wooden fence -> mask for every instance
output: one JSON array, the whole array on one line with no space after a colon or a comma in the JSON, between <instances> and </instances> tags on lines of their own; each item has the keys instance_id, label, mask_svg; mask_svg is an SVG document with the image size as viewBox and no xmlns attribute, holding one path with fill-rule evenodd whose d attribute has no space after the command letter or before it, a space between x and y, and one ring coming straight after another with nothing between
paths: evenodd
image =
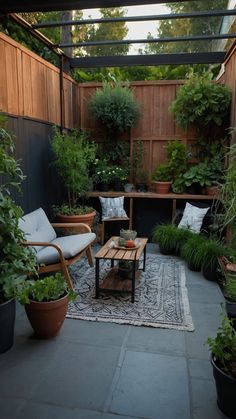
<instances>
[{"instance_id":1,"label":"wooden fence","mask_svg":"<svg viewBox=\"0 0 236 419\"><path fill-rule=\"evenodd\" d=\"M2 33L0 35L0 111L16 116L24 116L54 124L61 125L61 112L60 83L60 70ZM79 90L78 86L68 75L63 74L63 97L65 112L65 127L79 127L80 122L78 117L79 95Z\"/></svg>"},{"instance_id":2,"label":"wooden fence","mask_svg":"<svg viewBox=\"0 0 236 419\"><path fill-rule=\"evenodd\" d=\"M60 125L61 121L61 110L64 109L64 126L68 128L81 128L90 131L95 141L101 141L104 135L101 127L87 108L89 99L102 84L90 83L77 84L67 75L63 73L63 103L61 103L60 88L60 74L59 69L45 61L4 34L0 34L0 111L16 116L21 116ZM193 130L182 130L176 126L173 115L168 109L175 98L178 89L185 81L146 81L144 82L135 82L130 85L142 107L142 114L136 127L131 130L128 136L131 146L138 139L142 139L144 151L143 167L152 173L155 167L166 160L166 154L165 147L168 140L180 139L190 151L195 140L195 134ZM221 80L232 88L233 92L231 125L236 126L236 55L234 50L226 64L226 70Z\"/></svg>"},{"instance_id":3,"label":"wooden fence","mask_svg":"<svg viewBox=\"0 0 236 419\"><path fill-rule=\"evenodd\" d=\"M143 160L143 167L150 172L153 172L156 166L166 160L166 152L165 147L168 140L181 139L190 150L195 139L195 134L193 130L182 130L176 126L174 118L169 109L170 105L176 97L177 90L183 83L183 81L146 81L142 82L136 82L130 83L130 87L132 88L137 99L141 105L141 116L136 126L129 133L131 144L141 138L145 152ZM87 109L89 98L95 93L96 89L101 88L102 85L97 83L84 83L79 85L80 91L80 112L81 128L90 131L95 139L101 140L104 135L102 128Z\"/></svg>"}]
</instances>

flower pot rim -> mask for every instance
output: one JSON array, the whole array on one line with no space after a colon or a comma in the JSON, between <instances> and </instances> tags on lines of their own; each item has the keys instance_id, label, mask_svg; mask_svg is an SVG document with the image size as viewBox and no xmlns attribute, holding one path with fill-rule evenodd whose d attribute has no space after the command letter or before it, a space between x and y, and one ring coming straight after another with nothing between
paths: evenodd
<instances>
[{"instance_id":1,"label":"flower pot rim","mask_svg":"<svg viewBox=\"0 0 236 419\"><path fill-rule=\"evenodd\" d=\"M236 383L236 378L233 377L229 375L220 368L217 363L217 359L214 356L212 352L211 355L210 360L213 367L228 380L233 382Z\"/></svg>"}]
</instances>

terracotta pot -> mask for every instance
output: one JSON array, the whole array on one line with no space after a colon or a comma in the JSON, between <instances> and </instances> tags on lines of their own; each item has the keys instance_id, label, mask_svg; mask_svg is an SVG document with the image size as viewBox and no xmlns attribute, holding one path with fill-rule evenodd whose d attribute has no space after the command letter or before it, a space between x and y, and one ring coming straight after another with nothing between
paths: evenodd
<instances>
[{"instance_id":1,"label":"terracotta pot","mask_svg":"<svg viewBox=\"0 0 236 419\"><path fill-rule=\"evenodd\" d=\"M25 310L30 323L37 337L42 339L46 339L54 337L58 334L63 323L67 312L68 302L67 294L65 296L57 300L48 302L41 302L31 301L29 304L25 305Z\"/></svg>"},{"instance_id":2,"label":"terracotta pot","mask_svg":"<svg viewBox=\"0 0 236 419\"><path fill-rule=\"evenodd\" d=\"M92 212L87 214L81 215L63 215L61 214L57 216L57 218L58 222L65 223L84 223L90 226L92 226L93 220L96 214L96 212L94 211Z\"/></svg>"},{"instance_id":3,"label":"terracotta pot","mask_svg":"<svg viewBox=\"0 0 236 419\"><path fill-rule=\"evenodd\" d=\"M213 195L218 195L219 191L219 187L217 185L213 185L211 186L206 186L205 188L207 196L208 195L215 196Z\"/></svg>"},{"instance_id":4,"label":"terracotta pot","mask_svg":"<svg viewBox=\"0 0 236 419\"><path fill-rule=\"evenodd\" d=\"M165 182L154 181L153 183L154 183L156 193L163 194L168 194L172 183L171 181Z\"/></svg>"}]
</instances>

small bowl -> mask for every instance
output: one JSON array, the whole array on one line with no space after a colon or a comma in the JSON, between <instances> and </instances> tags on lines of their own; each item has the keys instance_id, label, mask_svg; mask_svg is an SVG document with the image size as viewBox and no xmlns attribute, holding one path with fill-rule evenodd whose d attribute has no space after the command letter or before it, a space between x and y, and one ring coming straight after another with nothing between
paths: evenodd
<instances>
[{"instance_id":1,"label":"small bowl","mask_svg":"<svg viewBox=\"0 0 236 419\"><path fill-rule=\"evenodd\" d=\"M133 230L129 230L121 229L120 232L120 237L125 239L126 240L135 240L137 236L137 232Z\"/></svg>"}]
</instances>

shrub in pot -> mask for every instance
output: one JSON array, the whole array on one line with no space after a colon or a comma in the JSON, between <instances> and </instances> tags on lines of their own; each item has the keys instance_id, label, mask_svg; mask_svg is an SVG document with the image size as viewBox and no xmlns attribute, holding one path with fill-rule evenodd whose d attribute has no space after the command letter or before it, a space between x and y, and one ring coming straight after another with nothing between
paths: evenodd
<instances>
[{"instance_id":1,"label":"shrub in pot","mask_svg":"<svg viewBox=\"0 0 236 419\"><path fill-rule=\"evenodd\" d=\"M211 361L213 368L213 373L216 385L217 395L217 403L219 407L225 415L232 419L236 417L236 405L235 401L236 389L236 332L227 316L223 316L222 321L215 338L208 337L207 342L212 352Z\"/></svg>"},{"instance_id":2,"label":"shrub in pot","mask_svg":"<svg viewBox=\"0 0 236 419\"><path fill-rule=\"evenodd\" d=\"M172 180L172 174L171 167L167 164L160 164L153 173L152 178L154 182L156 193L165 194L169 192L171 186Z\"/></svg>"},{"instance_id":3,"label":"shrub in pot","mask_svg":"<svg viewBox=\"0 0 236 419\"><path fill-rule=\"evenodd\" d=\"M187 239L187 238L191 237L193 233L187 229L180 229L176 226L172 224L167 224L163 225L158 225L153 229L152 238L153 242L159 244L160 253L168 255L168 254L179 255L181 251L181 248Z\"/></svg>"},{"instance_id":4,"label":"shrub in pot","mask_svg":"<svg viewBox=\"0 0 236 419\"><path fill-rule=\"evenodd\" d=\"M191 237L188 238L181 248L181 256L184 258L188 265L188 268L193 271L201 271L202 263L202 261L204 257L204 246L206 239L204 236L197 234L193 233Z\"/></svg>"},{"instance_id":5,"label":"shrub in pot","mask_svg":"<svg viewBox=\"0 0 236 419\"><path fill-rule=\"evenodd\" d=\"M96 159L97 145L89 140L86 132L74 130L66 134L62 134L55 126L51 144L55 159L54 164L64 184L67 194L67 202L59 206L54 207L59 221L64 222L84 222L90 225L96 213L93 208L79 204L79 200L86 198L88 191L92 189L91 173L92 167Z\"/></svg>"},{"instance_id":6,"label":"shrub in pot","mask_svg":"<svg viewBox=\"0 0 236 419\"><path fill-rule=\"evenodd\" d=\"M105 126L108 131L114 135L117 132L123 132L135 125L140 115L140 107L139 103L134 96L132 90L126 86L123 86L118 83L109 83L107 82L103 84L103 88L97 90L94 96L92 96L89 102L89 109L96 118Z\"/></svg>"},{"instance_id":7,"label":"shrub in pot","mask_svg":"<svg viewBox=\"0 0 236 419\"><path fill-rule=\"evenodd\" d=\"M213 281L217 281L219 278L219 274L220 274L218 258L223 255L227 256L228 252L228 251L225 245L219 240L212 237L209 237L205 242L202 247L204 251L202 261L202 272L204 277L209 280Z\"/></svg>"},{"instance_id":8,"label":"shrub in pot","mask_svg":"<svg viewBox=\"0 0 236 419\"><path fill-rule=\"evenodd\" d=\"M0 120L0 173L2 178L2 182L0 186L0 263L1 267L0 278L0 353L7 351L13 345L14 337L15 311L15 294L17 285L26 279L26 272L32 271L35 272L36 260L34 255L31 250L21 245L21 243L24 239L23 233L18 226L18 221L23 215L23 211L13 200L10 193L10 189L14 187L20 192L20 186L24 177L19 164L14 155L14 143L12 135L5 129L6 120L2 118Z\"/></svg>"},{"instance_id":9,"label":"shrub in pot","mask_svg":"<svg viewBox=\"0 0 236 419\"><path fill-rule=\"evenodd\" d=\"M18 286L17 293L17 298L21 304L25 306L26 313L30 323L37 337L45 339L53 337L59 333L65 318L69 301L75 298L76 296L75 292L68 288L67 284L64 278L59 272L54 275L47 276L42 279L30 279L26 281L20 286Z\"/></svg>"}]
</instances>

